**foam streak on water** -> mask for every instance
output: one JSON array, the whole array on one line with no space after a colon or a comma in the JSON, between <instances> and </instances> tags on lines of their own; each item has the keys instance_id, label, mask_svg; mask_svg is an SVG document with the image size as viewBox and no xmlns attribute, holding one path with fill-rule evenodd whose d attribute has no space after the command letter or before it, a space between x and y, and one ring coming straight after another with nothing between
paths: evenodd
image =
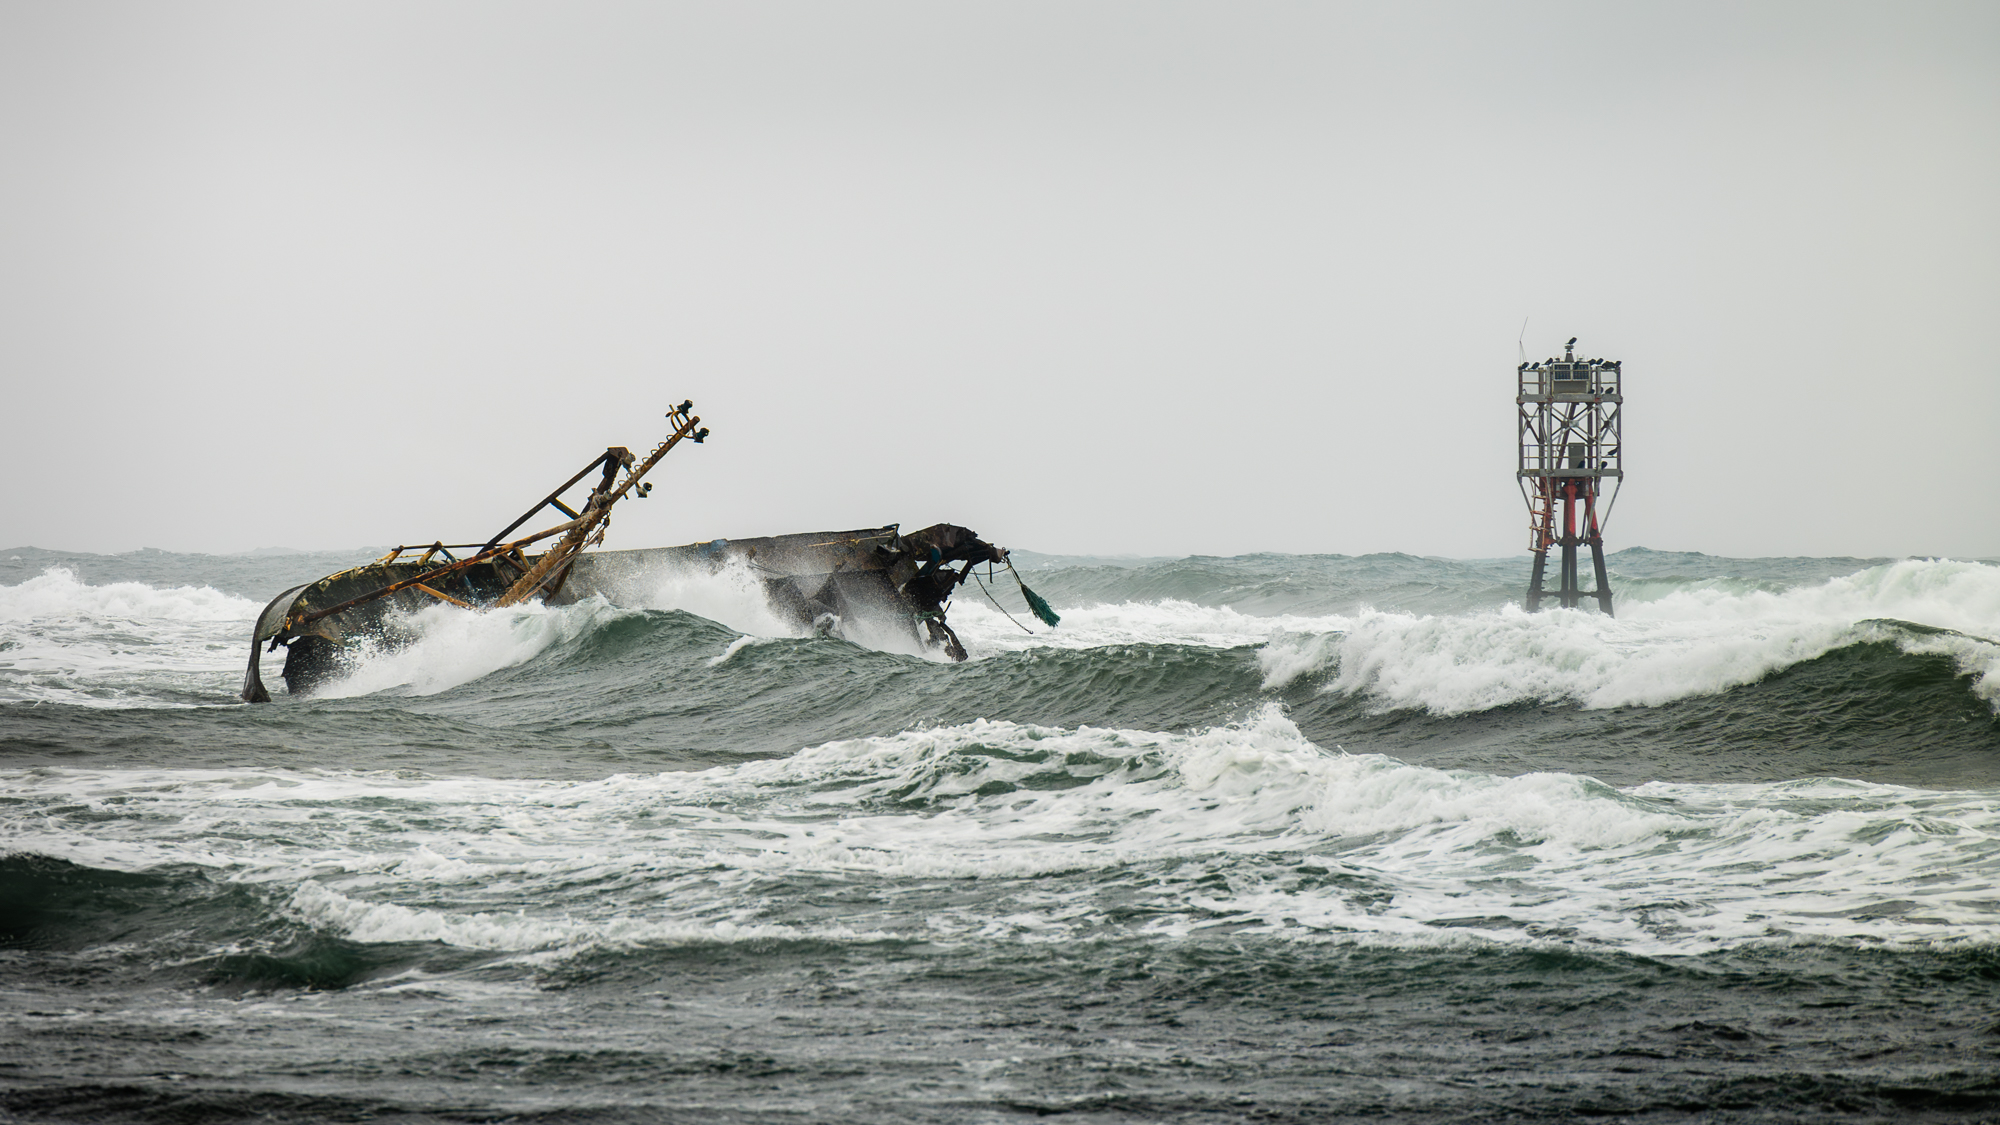
<instances>
[{"instance_id":1,"label":"foam streak on water","mask_svg":"<svg viewBox=\"0 0 2000 1125\"><path fill-rule=\"evenodd\" d=\"M4 848L121 870L191 862L284 889L299 916L363 941L438 940L474 947L525 950L700 936L883 936L944 941L970 934L1040 942L1123 932L1181 936L1219 927L1301 937L1342 933L1389 941L1569 942L1658 955L1803 936L1897 943L1996 940L2000 925L1989 889L2000 876L2000 793L1942 794L1835 780L1760 786L1648 785L1620 792L1567 773L1497 777L1320 749L1274 712L1246 725L1179 736L1099 729L1064 731L993 722L820 745L784 759L706 771L562 784L319 772L44 772L10 781L0 793L35 815L9 818ZM859 883L896 892L833 921L790 901L791 889L817 882ZM950 904L953 883L982 887L978 905Z\"/></svg>"}]
</instances>

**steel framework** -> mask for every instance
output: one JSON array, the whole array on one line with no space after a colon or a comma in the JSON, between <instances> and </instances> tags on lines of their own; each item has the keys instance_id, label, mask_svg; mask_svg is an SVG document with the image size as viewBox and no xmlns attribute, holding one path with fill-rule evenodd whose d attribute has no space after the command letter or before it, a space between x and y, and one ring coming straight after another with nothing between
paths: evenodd
<instances>
[{"instance_id":1,"label":"steel framework","mask_svg":"<svg viewBox=\"0 0 2000 1125\"><path fill-rule=\"evenodd\" d=\"M1594 596L1604 614L1612 615L1612 596L1605 565L1601 533L1622 482L1622 374L1620 361L1575 358L1573 337L1561 358L1530 364L1524 361L1518 367L1519 484L1531 516L1532 573L1525 608L1536 612L1545 598L1544 579L1549 547L1560 546L1560 585L1555 594L1563 608L1575 607L1585 598ZM1577 547L1588 544L1594 563L1596 590L1579 589ZM1599 508L1600 489L1606 478L1614 482L1610 498ZM1560 533L1556 523L1556 502L1563 508Z\"/></svg>"}]
</instances>

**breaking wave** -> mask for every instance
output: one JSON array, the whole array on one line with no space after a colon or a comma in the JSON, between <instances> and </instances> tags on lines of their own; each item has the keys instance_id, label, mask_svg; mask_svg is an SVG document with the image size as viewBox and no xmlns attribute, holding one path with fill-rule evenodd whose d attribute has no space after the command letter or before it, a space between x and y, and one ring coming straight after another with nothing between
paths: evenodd
<instances>
[{"instance_id":1,"label":"breaking wave","mask_svg":"<svg viewBox=\"0 0 2000 1125\"><path fill-rule=\"evenodd\" d=\"M1039 721L1100 722L1121 715L1167 726L1223 720L1274 696L1295 700L1303 690L1383 709L1460 716L1529 704L1608 708L1664 705L1739 689L1838 652L1884 651L1945 659L1990 714L2000 711L2000 566L1911 559L1817 582L1774 589L1717 576L1626 586L1615 620L1588 611L1524 614L1514 605L1448 615L1369 609L1256 615L1228 606L1172 599L1063 606L1060 629L1006 614L1004 586L993 590L1000 607L962 591L951 612L975 660L957 670L931 665L955 702L934 713L950 722L978 714L1028 714ZM870 710L906 688L877 655L786 634L762 607L753 578L649 574L631 609L593 598L563 608L532 605L475 615L432 606L405 621L412 644L357 652L346 675L321 689L323 698L462 696L470 684L501 692L560 676L648 678L703 674L682 692L713 707L742 692L793 691L793 679L813 680L860 660L885 679L866 693ZM15 586L0 586L0 702L61 702L110 707L228 705L233 699L254 602L203 587L89 586L68 570L53 569ZM914 699L881 714L898 723L922 714ZM832 698L800 699L806 711L826 714Z\"/></svg>"},{"instance_id":2,"label":"breaking wave","mask_svg":"<svg viewBox=\"0 0 2000 1125\"><path fill-rule=\"evenodd\" d=\"M533 603L475 613L440 605L397 616L396 625L409 640L393 645L364 643L343 657L343 673L317 687L314 696L331 699L380 694L434 695L530 662L555 646L575 640L638 611L617 609L598 597L568 606L554 607Z\"/></svg>"},{"instance_id":3,"label":"breaking wave","mask_svg":"<svg viewBox=\"0 0 2000 1125\"><path fill-rule=\"evenodd\" d=\"M1672 588L1651 599L1624 599L1614 620L1588 611L1553 611L1530 616L1515 606L1452 617L1363 611L1337 632L1275 636L1259 655L1266 689L1276 689L1309 675L1327 675L1323 690L1368 698L1383 706L1461 715L1526 702L1577 704L1589 708L1652 706L1738 687L1846 647L1887 641L1907 654L1949 656L1980 698L2000 710L2000 611L2000 567L1977 563L1911 560L1868 569L1818 585L1780 590L1730 590L1712 581Z\"/></svg>"},{"instance_id":4,"label":"breaking wave","mask_svg":"<svg viewBox=\"0 0 2000 1125\"><path fill-rule=\"evenodd\" d=\"M262 605L206 587L158 587L138 582L119 582L99 586L84 584L69 568L52 568L17 585L0 585L0 625L17 626L33 623L115 621L142 623L235 621L254 616Z\"/></svg>"},{"instance_id":5,"label":"breaking wave","mask_svg":"<svg viewBox=\"0 0 2000 1125\"><path fill-rule=\"evenodd\" d=\"M588 782L398 777L337 771L64 772L7 782L4 795L44 813L10 820L4 848L99 871L199 870L258 891L272 915L349 942L439 942L468 950L566 956L585 948L779 938L1041 941L1240 932L1423 945L1442 942L1563 943L1659 955L1801 939L1911 943L2000 941L2000 917L1985 890L2000 873L2000 816L1987 793L1953 794L1827 779L1758 785L1648 784L1621 790L1569 773L1512 776L1434 769L1317 746L1270 707L1250 721L1183 734L986 722L821 744L784 758L688 773L616 776ZM227 821L229 838L202 828Z\"/></svg>"},{"instance_id":6,"label":"breaking wave","mask_svg":"<svg viewBox=\"0 0 2000 1125\"><path fill-rule=\"evenodd\" d=\"M68 568L51 568L16 585L0 585L0 701L59 702L101 707L187 705L206 701L204 689L219 675L240 674L248 625L262 605L206 587L158 587L133 581L89 586Z\"/></svg>"}]
</instances>

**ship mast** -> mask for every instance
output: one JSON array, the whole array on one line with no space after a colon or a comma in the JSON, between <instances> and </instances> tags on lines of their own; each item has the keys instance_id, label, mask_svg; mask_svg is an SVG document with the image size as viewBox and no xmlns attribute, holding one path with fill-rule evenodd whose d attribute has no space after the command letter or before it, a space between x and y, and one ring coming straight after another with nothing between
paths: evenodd
<instances>
[{"instance_id":1,"label":"ship mast","mask_svg":"<svg viewBox=\"0 0 2000 1125\"><path fill-rule=\"evenodd\" d=\"M560 540L510 586L494 604L497 609L511 606L543 593L546 586L559 585L577 553L601 542L612 506L630 492L643 499L652 487L641 483L646 474L684 437L699 443L705 440L708 429L695 430L701 418L690 414L691 400L671 410L666 416L675 426L674 431L635 467L632 454L623 447L613 447L601 460L605 478L592 492L581 513L577 513ZM614 488L611 483L619 466L627 469L627 476Z\"/></svg>"}]
</instances>

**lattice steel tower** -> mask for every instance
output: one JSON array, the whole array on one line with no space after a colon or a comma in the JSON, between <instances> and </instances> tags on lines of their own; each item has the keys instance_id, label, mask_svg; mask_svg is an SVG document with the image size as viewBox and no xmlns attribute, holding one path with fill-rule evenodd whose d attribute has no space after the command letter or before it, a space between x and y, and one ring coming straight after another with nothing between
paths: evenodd
<instances>
[{"instance_id":1,"label":"lattice steel tower","mask_svg":"<svg viewBox=\"0 0 2000 1125\"><path fill-rule=\"evenodd\" d=\"M1560 588L1555 593L1562 607L1576 607L1584 597L1595 597L1604 614L1612 615L1612 596L1605 565L1601 532L1622 481L1622 421L1621 364L1617 361L1575 359L1572 337L1562 358L1531 364L1524 361L1518 367L1519 483L1531 515L1532 575L1526 598L1527 611L1537 611L1545 597L1544 579L1549 547L1560 546ZM1586 543L1592 552L1597 590L1579 590L1576 548ZM1603 479L1614 480L1611 498L1599 513L1598 500ZM1555 505L1561 501L1562 523L1558 534Z\"/></svg>"}]
</instances>

